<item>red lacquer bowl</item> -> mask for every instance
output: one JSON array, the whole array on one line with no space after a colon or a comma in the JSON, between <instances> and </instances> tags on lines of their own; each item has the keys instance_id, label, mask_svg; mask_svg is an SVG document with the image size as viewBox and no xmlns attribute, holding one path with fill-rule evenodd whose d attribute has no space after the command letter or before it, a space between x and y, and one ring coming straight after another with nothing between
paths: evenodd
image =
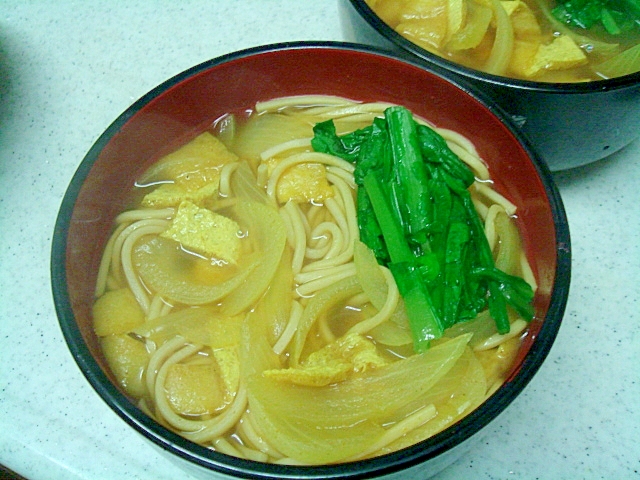
<instances>
[{"instance_id":1,"label":"red lacquer bowl","mask_svg":"<svg viewBox=\"0 0 640 480\"><path fill-rule=\"evenodd\" d=\"M520 394L545 359L558 331L568 295L570 275L570 243L567 221L562 202L548 169L503 112L467 86L460 86L422 67L370 48L348 44L307 42L267 46L234 53L200 64L166 81L133 104L100 137L82 161L64 197L55 228L51 260L53 294L61 328L73 356L93 388L121 418L157 446L204 478L254 478L271 479L294 478L419 478L435 474L461 455L480 432ZM148 417L120 390L110 374L92 328L91 308L99 261L115 216L123 209L136 177L160 156L206 128L224 113L245 111L258 101L299 94L332 94L363 101L380 101L401 104L440 127L450 128L470 138L487 164L499 190L518 205L525 246L540 285L535 300L536 315L508 381L477 410L435 437L398 452L370 460L331 466L287 467L237 459L189 442Z\"/></svg>"}]
</instances>

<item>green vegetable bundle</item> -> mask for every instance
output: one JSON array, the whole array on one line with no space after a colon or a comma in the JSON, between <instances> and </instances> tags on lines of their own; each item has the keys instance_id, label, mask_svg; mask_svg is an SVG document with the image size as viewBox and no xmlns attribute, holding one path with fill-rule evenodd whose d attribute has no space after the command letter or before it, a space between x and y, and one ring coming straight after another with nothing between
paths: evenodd
<instances>
[{"instance_id":1,"label":"green vegetable bundle","mask_svg":"<svg viewBox=\"0 0 640 480\"><path fill-rule=\"evenodd\" d=\"M332 120L315 125L312 147L317 151L335 155L356 164L354 175L357 186L357 214L361 240L374 252L379 263L388 267L393 275L404 301L416 351L421 352L428 349L430 341L441 337L445 329L459 322L473 319L481 311L488 308L499 333L509 333L510 325L507 310L507 304L528 322L533 318L533 290L523 279L496 269L483 226L467 189L475 180L473 172L451 151L443 138L432 129L415 121L410 111L403 107L395 106L385 110L384 118L376 118L370 126L339 137Z\"/></svg>"},{"instance_id":2,"label":"green vegetable bundle","mask_svg":"<svg viewBox=\"0 0 640 480\"><path fill-rule=\"evenodd\" d=\"M619 35L633 30L640 31L640 0L558 0L557 6L552 11L554 17L565 24L587 30L591 29L595 25L601 25L610 35Z\"/></svg>"}]
</instances>

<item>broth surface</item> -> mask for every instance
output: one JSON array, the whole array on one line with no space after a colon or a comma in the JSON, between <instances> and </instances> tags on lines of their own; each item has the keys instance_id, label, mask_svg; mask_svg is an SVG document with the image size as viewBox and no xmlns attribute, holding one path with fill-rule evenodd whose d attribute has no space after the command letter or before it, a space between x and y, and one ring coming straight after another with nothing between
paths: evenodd
<instances>
[{"instance_id":1,"label":"broth surface","mask_svg":"<svg viewBox=\"0 0 640 480\"><path fill-rule=\"evenodd\" d=\"M151 166L138 180L132 194L135 204L117 218L99 272L94 309L94 328L116 381L149 415L186 438L226 454L264 462L288 464L329 464L373 457L395 451L432 436L475 409L502 384L511 370L528 323L513 310L509 311L510 332L500 335L486 307L475 317L448 327L441 338L431 339L428 350L417 353L408 315L391 271L378 263L372 251L361 241L355 214L358 196L353 164L334 156L313 151L310 142L316 124L332 119L339 135L366 127L390 106L385 104L362 104L331 96L276 99L256 106L256 112L241 121L230 116ZM536 280L523 249L516 219L517 207L493 189L488 170L469 141L453 132L432 127L469 167L476 179L469 189L498 269L522 278L535 290Z\"/></svg>"}]
</instances>

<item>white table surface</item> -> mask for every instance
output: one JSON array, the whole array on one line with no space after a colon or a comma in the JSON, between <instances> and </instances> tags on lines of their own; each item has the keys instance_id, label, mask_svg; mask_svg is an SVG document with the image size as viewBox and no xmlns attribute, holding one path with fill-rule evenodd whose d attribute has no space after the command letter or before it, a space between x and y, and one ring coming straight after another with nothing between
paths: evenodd
<instances>
[{"instance_id":1,"label":"white table surface","mask_svg":"<svg viewBox=\"0 0 640 480\"><path fill-rule=\"evenodd\" d=\"M2 0L0 12L0 463L30 479L171 479L188 477L131 429L99 399L80 372L65 345L53 307L49 270L51 240L56 214L67 185L84 155L101 133L131 103L162 81L200 62L242 48L289 40L342 40L337 0L81 1ZM564 323L546 362L513 406L490 425L484 440L467 455L440 475L438 479L640 479L640 144L639 140L607 159L585 167L555 175L569 216L573 246L573 280Z\"/></svg>"}]
</instances>

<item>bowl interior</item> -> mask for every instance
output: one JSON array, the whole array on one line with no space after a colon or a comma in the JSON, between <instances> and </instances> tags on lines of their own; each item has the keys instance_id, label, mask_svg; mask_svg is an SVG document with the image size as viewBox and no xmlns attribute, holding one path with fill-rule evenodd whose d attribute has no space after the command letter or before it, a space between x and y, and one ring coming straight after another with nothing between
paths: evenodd
<instances>
[{"instance_id":1,"label":"bowl interior","mask_svg":"<svg viewBox=\"0 0 640 480\"><path fill-rule=\"evenodd\" d=\"M509 395L497 400L487 421L497 415L524 386L545 357L559 325L568 287L568 234L562 205L547 170L509 124L503 123L502 115L459 87L425 69L364 47L322 44L305 44L256 49L220 58L195 67L162 84L137 102L110 126L89 152L75 175L62 205L54 238L52 269L54 295L62 329L76 360L95 388L109 372L92 329L91 308L100 257L115 217L124 207L135 178L152 162L168 151L204 130L223 114L247 112L256 102L276 97L304 94L332 94L363 101L382 101L401 104L440 127L452 129L468 137L488 164L498 188L519 206L518 214L528 255L539 278L539 290L535 298L536 316L511 377L518 384ZM103 395L119 395L112 386L98 391ZM106 400L112 405L119 402L113 398Z\"/></svg>"}]
</instances>

